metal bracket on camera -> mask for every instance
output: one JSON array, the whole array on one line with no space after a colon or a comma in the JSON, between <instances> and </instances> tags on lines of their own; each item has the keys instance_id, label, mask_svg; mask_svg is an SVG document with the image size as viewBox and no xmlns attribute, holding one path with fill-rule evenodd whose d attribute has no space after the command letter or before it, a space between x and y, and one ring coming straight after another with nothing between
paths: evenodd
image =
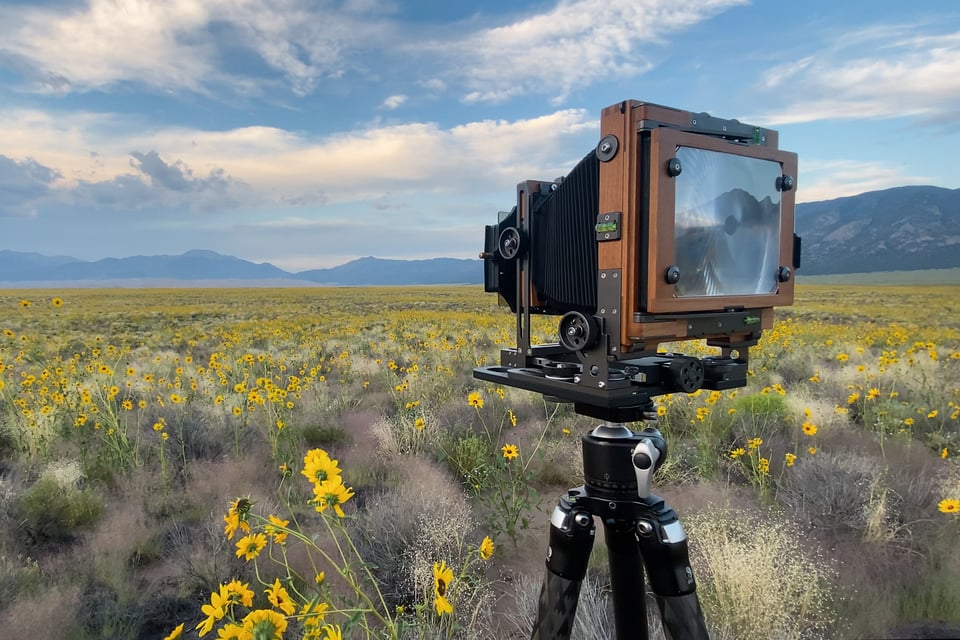
<instances>
[{"instance_id":1,"label":"metal bracket on camera","mask_svg":"<svg viewBox=\"0 0 960 640\"><path fill-rule=\"evenodd\" d=\"M665 353L649 354L626 360L608 360L604 362L603 376L600 369L595 373L586 367L594 366L558 344L532 346L532 355L525 355L512 348L501 351L501 365L476 368L474 377L503 385L537 392L554 400L574 403L576 413L613 422L636 422L649 417L651 399L656 396L676 392L691 393L701 388L720 390L746 386L747 363L724 355L700 359L691 356Z\"/></svg>"}]
</instances>

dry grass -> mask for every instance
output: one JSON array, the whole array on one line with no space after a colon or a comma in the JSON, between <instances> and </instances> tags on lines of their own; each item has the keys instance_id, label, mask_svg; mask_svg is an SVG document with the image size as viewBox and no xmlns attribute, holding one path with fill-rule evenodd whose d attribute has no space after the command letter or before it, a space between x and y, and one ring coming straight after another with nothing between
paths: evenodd
<instances>
[{"instance_id":1,"label":"dry grass","mask_svg":"<svg viewBox=\"0 0 960 640\"><path fill-rule=\"evenodd\" d=\"M811 558L799 532L773 513L750 517L734 509L707 510L686 521L691 543L694 568L698 581L698 591L709 625L721 634L739 638L775 638L779 640L835 637L835 615L831 608L831 584L836 577L819 558Z\"/></svg>"}]
</instances>

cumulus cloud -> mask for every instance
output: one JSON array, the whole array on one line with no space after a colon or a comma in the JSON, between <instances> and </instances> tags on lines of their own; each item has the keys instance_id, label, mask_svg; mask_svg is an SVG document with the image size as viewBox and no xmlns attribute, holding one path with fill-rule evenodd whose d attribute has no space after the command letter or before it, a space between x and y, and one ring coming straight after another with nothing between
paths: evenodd
<instances>
[{"instance_id":1,"label":"cumulus cloud","mask_svg":"<svg viewBox=\"0 0 960 640\"><path fill-rule=\"evenodd\" d=\"M495 102L528 93L551 95L558 104L572 89L589 85L608 77L634 77L653 66L650 49L664 42L667 36L748 0L562 0L538 13L527 12L512 21L474 17L438 38L428 27L399 21L393 3L372 0L179 0L175 2L143 2L139 0L89 0L83 4L0 7L0 64L18 71L38 91L62 93L106 88L121 83L145 84L159 90L214 93L225 86L247 95L283 84L296 96L312 94L325 79L335 79L352 72L372 79L392 64L431 70L420 84L430 92L457 90L466 102ZM262 62L257 72L224 65L236 53L254 56ZM384 108L396 108L404 96L393 95L383 103Z\"/></svg>"},{"instance_id":2,"label":"cumulus cloud","mask_svg":"<svg viewBox=\"0 0 960 640\"><path fill-rule=\"evenodd\" d=\"M384 31L389 27L375 2L355 3L340 10L332 1L280 0L179 0L175 2L143 2L139 0L91 0L71 5L0 7L0 64L16 70L38 90L64 92L106 88L126 81L165 90L188 90L207 94L223 84L244 92L258 89L242 71L224 69L223 62L229 52L243 51L256 56L280 75L293 94L309 95L324 76L339 77L352 63L349 52L385 40Z\"/></svg>"},{"instance_id":3,"label":"cumulus cloud","mask_svg":"<svg viewBox=\"0 0 960 640\"><path fill-rule=\"evenodd\" d=\"M915 175L904 175L901 167L878 161L834 160L813 160L803 162L801 181L797 190L798 202L812 202L856 195L865 192L912 184L932 184L936 181L929 176Z\"/></svg>"},{"instance_id":4,"label":"cumulus cloud","mask_svg":"<svg viewBox=\"0 0 960 640\"><path fill-rule=\"evenodd\" d=\"M314 135L268 127L245 127L214 132L178 127L129 134L122 139L101 129L109 114L94 118L83 113L55 118L28 112L0 110L0 140L12 140L13 148L29 148L37 161L56 168L63 177L56 186L66 194L75 191L84 201L113 204L144 202L138 208L161 202L192 208L209 208L241 198L244 205L315 207L347 202L372 201L387 195L400 200L412 193L482 194L492 192L512 192L517 182L524 179L549 179L566 173L595 142L597 123L594 115L578 109L564 109L534 118L511 120L483 120L445 128L432 121L376 126L336 134ZM129 152L129 148L150 150Z\"/></svg>"},{"instance_id":5,"label":"cumulus cloud","mask_svg":"<svg viewBox=\"0 0 960 640\"><path fill-rule=\"evenodd\" d=\"M220 167L211 169L206 177L197 177L187 164L179 160L167 162L155 151L141 152L135 151L130 154L130 166L139 173L135 174L125 173L106 180L79 180L74 184L61 190L61 197L72 204L89 205L131 210L165 208L176 208L194 211L211 211L236 206L238 202L238 192L247 186L229 175Z\"/></svg>"},{"instance_id":6,"label":"cumulus cloud","mask_svg":"<svg viewBox=\"0 0 960 640\"><path fill-rule=\"evenodd\" d=\"M20 63L34 68L34 76L50 76L62 79L60 90L99 88L121 81L130 80L157 86L174 86L200 90L202 78L213 71L211 64L212 52L209 43L196 38L184 37L196 33L208 23L211 15L203 2L172 2L146 3L133 0L92 0L84 6L9 6L0 8L0 46L8 56L16 56Z\"/></svg>"},{"instance_id":7,"label":"cumulus cloud","mask_svg":"<svg viewBox=\"0 0 960 640\"><path fill-rule=\"evenodd\" d=\"M552 94L558 104L575 88L588 86L602 79L632 77L649 70L654 65L645 48L662 43L668 35L707 19L732 6L744 4L746 0L562 0L548 10L534 15L526 15L511 23L489 27L451 40L438 40L421 45L453 63L451 77L462 77L466 84L465 102L500 102L525 93Z\"/></svg>"},{"instance_id":8,"label":"cumulus cloud","mask_svg":"<svg viewBox=\"0 0 960 640\"><path fill-rule=\"evenodd\" d=\"M51 185L62 176L58 171L29 158L19 161L0 154L0 217L11 217L32 216L36 211L36 205L50 195Z\"/></svg>"},{"instance_id":9,"label":"cumulus cloud","mask_svg":"<svg viewBox=\"0 0 960 640\"><path fill-rule=\"evenodd\" d=\"M392 110L397 108L403 105L407 101L408 97L405 95L392 95L385 99L382 105L383 108Z\"/></svg>"},{"instance_id":10,"label":"cumulus cloud","mask_svg":"<svg viewBox=\"0 0 960 640\"><path fill-rule=\"evenodd\" d=\"M205 179L194 177L193 170L180 160L170 163L165 162L156 151L142 152L135 151L130 154L133 158L131 165L149 178L153 186L169 190L182 192L195 191L216 191L222 193L235 181L228 177L222 168L213 168Z\"/></svg>"},{"instance_id":11,"label":"cumulus cloud","mask_svg":"<svg viewBox=\"0 0 960 640\"><path fill-rule=\"evenodd\" d=\"M880 25L838 36L816 53L793 62L778 64L764 75L763 87L789 99L779 108L755 118L776 125L835 119L913 117L921 121L942 121L944 114L956 114L960 109L960 32L916 36L917 25L884 26ZM869 56L862 55L864 49L871 51Z\"/></svg>"}]
</instances>

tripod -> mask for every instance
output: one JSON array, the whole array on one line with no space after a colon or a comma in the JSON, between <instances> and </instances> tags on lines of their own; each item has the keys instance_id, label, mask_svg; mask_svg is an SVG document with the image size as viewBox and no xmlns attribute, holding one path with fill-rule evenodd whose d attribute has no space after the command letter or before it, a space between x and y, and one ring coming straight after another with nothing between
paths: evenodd
<instances>
[{"instance_id":1,"label":"tripod","mask_svg":"<svg viewBox=\"0 0 960 640\"><path fill-rule=\"evenodd\" d=\"M572 630L582 582L585 576L595 535L594 517L599 517L603 525L608 551L616 638L648 640L644 565L647 570L666 633L674 640L707 640L708 636L689 563L686 534L674 511L660 498L651 494L652 475L666 457L666 444L660 432L652 427L636 433L620 423L605 422L582 437L583 451L584 485L569 490L552 513L545 574L531 640L568 640Z\"/></svg>"}]
</instances>

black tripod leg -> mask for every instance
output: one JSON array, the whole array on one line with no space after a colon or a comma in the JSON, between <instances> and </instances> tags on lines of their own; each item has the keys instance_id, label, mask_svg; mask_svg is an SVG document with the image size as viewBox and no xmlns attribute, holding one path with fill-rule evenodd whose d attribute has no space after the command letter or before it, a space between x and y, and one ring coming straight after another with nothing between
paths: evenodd
<instances>
[{"instance_id":1,"label":"black tripod leg","mask_svg":"<svg viewBox=\"0 0 960 640\"><path fill-rule=\"evenodd\" d=\"M689 561L687 538L680 522L668 507L661 505L660 520L640 520L637 525L640 548L648 570L651 586L655 594L667 637L676 640L708 640L709 636L696 592L696 587Z\"/></svg>"},{"instance_id":2,"label":"black tripod leg","mask_svg":"<svg viewBox=\"0 0 960 640\"><path fill-rule=\"evenodd\" d=\"M692 639L708 639L708 635L701 607L696 592L685 595L671 597L658 595L656 599L661 615L661 619L668 638L673 640Z\"/></svg>"},{"instance_id":3,"label":"black tripod leg","mask_svg":"<svg viewBox=\"0 0 960 640\"><path fill-rule=\"evenodd\" d=\"M595 529L592 515L585 511L575 509L569 501L562 499L551 516L550 539L546 563L545 575L539 599L537 616L531 636L532 640L568 640L572 631L582 582L585 576L595 535Z\"/></svg>"},{"instance_id":4,"label":"black tripod leg","mask_svg":"<svg viewBox=\"0 0 960 640\"><path fill-rule=\"evenodd\" d=\"M648 635L646 608L646 592L644 582L644 569L636 532L635 521L609 521L604 523L604 530L609 556L609 563L616 635L618 639L646 640Z\"/></svg>"}]
</instances>

